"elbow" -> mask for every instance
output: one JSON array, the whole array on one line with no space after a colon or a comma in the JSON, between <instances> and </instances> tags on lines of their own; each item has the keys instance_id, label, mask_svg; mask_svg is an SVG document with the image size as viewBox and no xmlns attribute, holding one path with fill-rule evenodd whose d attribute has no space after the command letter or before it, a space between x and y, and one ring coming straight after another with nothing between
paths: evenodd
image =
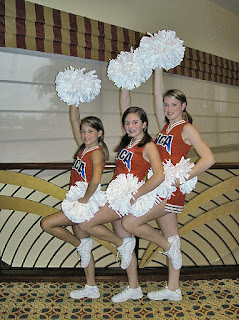
<instances>
[{"instance_id":1,"label":"elbow","mask_svg":"<svg viewBox=\"0 0 239 320\"><path fill-rule=\"evenodd\" d=\"M99 187L97 186L101 184L101 179L93 178L91 180L91 186L92 184L95 188Z\"/></svg>"},{"instance_id":2,"label":"elbow","mask_svg":"<svg viewBox=\"0 0 239 320\"><path fill-rule=\"evenodd\" d=\"M215 163L216 162L214 157L212 153L212 155L210 159L210 167L214 165Z\"/></svg>"},{"instance_id":3,"label":"elbow","mask_svg":"<svg viewBox=\"0 0 239 320\"><path fill-rule=\"evenodd\" d=\"M162 174L158 174L157 177L157 181L158 185L159 185L164 182L165 178L165 177L164 173L160 173Z\"/></svg>"},{"instance_id":4,"label":"elbow","mask_svg":"<svg viewBox=\"0 0 239 320\"><path fill-rule=\"evenodd\" d=\"M212 160L211 166L213 166L216 162L214 158Z\"/></svg>"}]
</instances>

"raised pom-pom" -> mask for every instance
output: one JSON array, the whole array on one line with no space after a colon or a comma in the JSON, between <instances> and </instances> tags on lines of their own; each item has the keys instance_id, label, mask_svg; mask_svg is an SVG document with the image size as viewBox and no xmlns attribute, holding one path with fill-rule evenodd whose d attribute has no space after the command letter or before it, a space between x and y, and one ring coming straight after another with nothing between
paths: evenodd
<instances>
[{"instance_id":1,"label":"raised pom-pom","mask_svg":"<svg viewBox=\"0 0 239 320\"><path fill-rule=\"evenodd\" d=\"M90 71L85 73L86 68L76 69L70 66L57 74L55 82L57 95L58 95L60 99L68 105L72 105L79 106L80 103L85 103L94 100L99 93L101 88L101 80L99 80L95 74L95 70Z\"/></svg>"},{"instance_id":2,"label":"raised pom-pom","mask_svg":"<svg viewBox=\"0 0 239 320\"><path fill-rule=\"evenodd\" d=\"M159 31L153 35L148 33L149 36L145 36L141 38L140 45L140 49L141 53L144 57L145 64L147 64L150 68L155 69L156 67L161 68L168 70L180 64L184 56L185 48L183 45L183 41L179 39L176 35L175 31L165 30L161 30L163 31Z\"/></svg>"},{"instance_id":3,"label":"raised pom-pom","mask_svg":"<svg viewBox=\"0 0 239 320\"><path fill-rule=\"evenodd\" d=\"M138 48L133 51L132 48L130 52L121 51L118 55L116 59L110 60L107 71L108 78L119 88L122 88L128 90L132 90L140 86L142 82L144 82L149 79L152 73L152 68L145 66L143 58Z\"/></svg>"}]
</instances>

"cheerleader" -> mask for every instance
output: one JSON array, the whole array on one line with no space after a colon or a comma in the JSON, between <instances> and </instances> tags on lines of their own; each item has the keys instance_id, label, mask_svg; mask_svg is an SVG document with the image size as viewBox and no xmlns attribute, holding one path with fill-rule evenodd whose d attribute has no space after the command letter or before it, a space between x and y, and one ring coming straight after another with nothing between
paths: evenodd
<instances>
[{"instance_id":1,"label":"cheerleader","mask_svg":"<svg viewBox=\"0 0 239 320\"><path fill-rule=\"evenodd\" d=\"M138 204L138 200L148 196L149 203L145 206L141 207L140 214L146 216L150 206L154 207L157 193L154 191L164 180L163 166L156 146L148 132L148 119L146 113L142 108L134 107L130 107L123 112L122 123L125 130L125 134L116 150L118 153L116 160L116 166L114 178L107 188L107 204L98 211L90 221L79 224L80 229L96 237L114 244L117 248L118 252L121 257L121 267L127 270L130 282L128 287L122 292L116 295L112 299L113 302L122 302L131 299L140 299L143 295L140 286L137 286L137 270L134 274L137 264L133 252L135 245L135 238L129 235L125 238L121 223L117 223L116 233L113 232L103 224L108 223L115 223L121 219L124 219L130 213L131 207ZM177 268L180 264L181 255L174 242L159 234L153 227L146 232L153 232L157 239L157 244L161 246ZM82 298L82 290L78 290L71 293L71 297L78 298ZM152 175L144 184L143 180L147 173L150 167L152 170ZM154 211L154 215L149 217L152 221L158 217L158 211ZM132 259L132 253L134 258Z\"/></svg>"},{"instance_id":2,"label":"cheerleader","mask_svg":"<svg viewBox=\"0 0 239 320\"><path fill-rule=\"evenodd\" d=\"M71 169L70 188L66 195L65 199L62 203L62 210L43 218L40 223L42 229L48 233L62 240L71 244L76 248L81 260L81 265L84 269L87 282L86 287L90 287L93 298L98 298L100 295L97 287L95 283L94 270L94 261L91 252L93 240L88 233L81 230L76 226L80 223L91 219L101 206L104 206L106 202L106 193L100 190L101 177L108 157L108 149L104 141L104 128L100 119L94 116L90 116L83 119L79 122L79 109L74 106L70 106L70 118L74 136L79 148L76 158ZM73 233L66 229L67 226L73 226Z\"/></svg>"},{"instance_id":3,"label":"cheerleader","mask_svg":"<svg viewBox=\"0 0 239 320\"><path fill-rule=\"evenodd\" d=\"M156 106L156 113L159 124L163 128L155 140L161 159L165 165L170 163L176 178L174 183L175 188L172 196L168 200L161 199L162 203L151 210L151 215L156 210L156 219L164 237L173 242L179 251L180 249L180 242L177 215L183 212L185 197L185 193L189 193L195 185L198 175L212 166L215 162L212 152L202 139L199 133L192 125L192 119L186 110L187 100L184 94L179 90L170 90L163 94L164 88L162 70L156 67L155 72L155 86L154 90ZM162 290L148 293L149 298L155 300L162 300L166 299L174 301L181 301L182 295L179 286L180 265L175 266L169 258L169 277L167 286ZM157 244L153 231L151 238L143 231L150 227L146 224L148 219L146 219L150 212L142 217L135 217L132 213L124 218L122 222L124 228L133 234ZM200 157L195 166L187 161L185 159L192 146ZM125 106L130 102L130 95L128 90L122 90L122 95L121 100L125 101Z\"/></svg>"}]
</instances>

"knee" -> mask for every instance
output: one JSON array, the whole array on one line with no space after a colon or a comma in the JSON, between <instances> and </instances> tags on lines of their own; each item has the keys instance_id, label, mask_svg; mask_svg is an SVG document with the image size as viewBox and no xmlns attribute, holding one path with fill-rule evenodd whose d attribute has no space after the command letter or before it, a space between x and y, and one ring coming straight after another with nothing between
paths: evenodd
<instances>
[{"instance_id":1,"label":"knee","mask_svg":"<svg viewBox=\"0 0 239 320\"><path fill-rule=\"evenodd\" d=\"M88 223L87 222L83 222L83 223L78 224L78 228L79 227L81 231L85 232L89 232L90 231L90 227Z\"/></svg>"},{"instance_id":2,"label":"knee","mask_svg":"<svg viewBox=\"0 0 239 320\"><path fill-rule=\"evenodd\" d=\"M122 226L127 232L135 234L134 233L134 227L132 223L131 224L131 219L127 216L125 216L122 220Z\"/></svg>"},{"instance_id":3,"label":"knee","mask_svg":"<svg viewBox=\"0 0 239 320\"><path fill-rule=\"evenodd\" d=\"M40 222L40 225L43 230L47 232L49 228L47 220L47 217L43 217Z\"/></svg>"}]
</instances>

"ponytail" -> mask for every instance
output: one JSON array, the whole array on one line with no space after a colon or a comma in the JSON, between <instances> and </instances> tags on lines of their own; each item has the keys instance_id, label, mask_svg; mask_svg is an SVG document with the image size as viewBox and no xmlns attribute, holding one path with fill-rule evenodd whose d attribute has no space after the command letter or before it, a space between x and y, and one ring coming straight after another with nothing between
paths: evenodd
<instances>
[{"instance_id":1,"label":"ponytail","mask_svg":"<svg viewBox=\"0 0 239 320\"><path fill-rule=\"evenodd\" d=\"M191 124L192 124L193 120L191 116L187 111L186 108L183 110L183 119Z\"/></svg>"}]
</instances>

